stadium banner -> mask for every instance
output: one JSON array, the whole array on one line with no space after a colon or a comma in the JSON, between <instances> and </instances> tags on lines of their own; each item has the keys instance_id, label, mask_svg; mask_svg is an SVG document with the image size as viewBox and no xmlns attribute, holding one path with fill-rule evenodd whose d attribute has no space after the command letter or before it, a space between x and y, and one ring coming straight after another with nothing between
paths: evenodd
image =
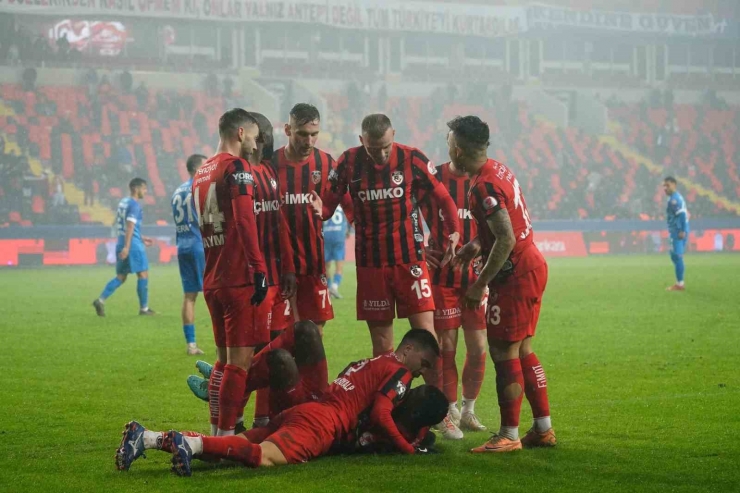
<instances>
[{"instance_id":1,"label":"stadium banner","mask_svg":"<svg viewBox=\"0 0 740 493\"><path fill-rule=\"evenodd\" d=\"M588 255L588 253L582 232L561 232L535 231L534 236L534 241L537 247L545 257L583 257Z\"/></svg>"},{"instance_id":2,"label":"stadium banner","mask_svg":"<svg viewBox=\"0 0 740 493\"><path fill-rule=\"evenodd\" d=\"M637 34L696 37L727 37L736 35L735 23L723 18L718 18L711 14L693 15L683 15L667 13L657 13L593 10L580 10L544 4L527 5L527 29L532 30L549 30L566 31L589 30Z\"/></svg>"},{"instance_id":3,"label":"stadium banner","mask_svg":"<svg viewBox=\"0 0 740 493\"><path fill-rule=\"evenodd\" d=\"M384 31L420 32L495 37L519 34L526 30L526 9L522 7L463 5L449 3L395 0L381 3L373 0L92 0L0 0L0 10L21 14L72 16L131 16L136 17L222 21L233 22L282 22L320 24L338 28Z\"/></svg>"}]
</instances>

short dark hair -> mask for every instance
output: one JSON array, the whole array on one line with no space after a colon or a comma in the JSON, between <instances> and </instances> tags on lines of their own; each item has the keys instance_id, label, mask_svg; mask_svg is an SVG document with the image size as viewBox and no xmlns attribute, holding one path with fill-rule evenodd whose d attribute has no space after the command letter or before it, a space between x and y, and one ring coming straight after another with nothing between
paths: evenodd
<instances>
[{"instance_id":1,"label":"short dark hair","mask_svg":"<svg viewBox=\"0 0 740 493\"><path fill-rule=\"evenodd\" d=\"M379 113L367 115L363 120L361 127L363 134L367 134L372 139L381 139L392 126L391 121L387 115Z\"/></svg>"},{"instance_id":2,"label":"short dark hair","mask_svg":"<svg viewBox=\"0 0 740 493\"><path fill-rule=\"evenodd\" d=\"M203 161L208 160L206 156L199 154L193 154L189 156L186 162L186 168L188 172L191 176L194 175L198 168L202 163Z\"/></svg>"},{"instance_id":3,"label":"short dark hair","mask_svg":"<svg viewBox=\"0 0 740 493\"><path fill-rule=\"evenodd\" d=\"M258 125L258 123L252 115L242 108L234 108L224 113L219 120L219 135L223 138L234 138L239 128L249 124Z\"/></svg>"},{"instance_id":4,"label":"short dark hair","mask_svg":"<svg viewBox=\"0 0 740 493\"><path fill-rule=\"evenodd\" d=\"M419 349L426 350L431 350L436 356L440 357L440 348L437 339L431 332L424 329L416 328L412 328L402 338L400 345L411 344Z\"/></svg>"},{"instance_id":5,"label":"short dark hair","mask_svg":"<svg viewBox=\"0 0 740 493\"><path fill-rule=\"evenodd\" d=\"M673 184L677 184L677 181L675 177L671 176L667 176L664 178L664 182L668 182Z\"/></svg>"},{"instance_id":6,"label":"short dark hair","mask_svg":"<svg viewBox=\"0 0 740 493\"><path fill-rule=\"evenodd\" d=\"M449 402L444 393L438 388L431 385L424 384L407 391L402 401L392 412L392 416L395 422L403 428L406 432L415 436L422 428L429 427L441 422L445 417L449 409Z\"/></svg>"},{"instance_id":7,"label":"short dark hair","mask_svg":"<svg viewBox=\"0 0 740 493\"><path fill-rule=\"evenodd\" d=\"M262 160L271 159L274 151L274 145L273 126L269 119L263 114L256 112L250 112L250 113L258 123L260 132L264 146L261 158Z\"/></svg>"},{"instance_id":8,"label":"short dark hair","mask_svg":"<svg viewBox=\"0 0 740 493\"><path fill-rule=\"evenodd\" d=\"M316 107L308 103L299 103L294 105L290 112L290 117L295 120L296 125L301 126L316 121L320 121L320 112Z\"/></svg>"},{"instance_id":9,"label":"short dark hair","mask_svg":"<svg viewBox=\"0 0 740 493\"><path fill-rule=\"evenodd\" d=\"M132 193L136 188L138 188L144 185L148 185L146 180L142 178L137 177L132 179L129 183L129 189Z\"/></svg>"},{"instance_id":10,"label":"short dark hair","mask_svg":"<svg viewBox=\"0 0 740 493\"><path fill-rule=\"evenodd\" d=\"M463 116L456 117L447 123L448 128L453 132L458 145L464 151L472 153L479 152L487 148L489 144L490 132L489 126L478 117L473 115Z\"/></svg>"}]
</instances>

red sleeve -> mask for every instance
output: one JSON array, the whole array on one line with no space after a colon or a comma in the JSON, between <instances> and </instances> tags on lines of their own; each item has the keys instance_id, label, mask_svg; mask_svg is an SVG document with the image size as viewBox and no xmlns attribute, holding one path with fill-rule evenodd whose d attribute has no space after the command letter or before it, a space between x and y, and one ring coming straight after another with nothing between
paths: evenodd
<instances>
[{"instance_id":1,"label":"red sleeve","mask_svg":"<svg viewBox=\"0 0 740 493\"><path fill-rule=\"evenodd\" d=\"M253 194L254 178L248 163L241 158L231 163L226 170L232 204L233 214L237 232L245 251L245 256L249 265L255 273L266 273L267 270L263 255L259 248L256 219L254 212Z\"/></svg>"},{"instance_id":2,"label":"red sleeve","mask_svg":"<svg viewBox=\"0 0 740 493\"><path fill-rule=\"evenodd\" d=\"M280 241L281 273L295 273L294 254L291 240L290 233L284 208L281 207L280 212Z\"/></svg>"},{"instance_id":3,"label":"red sleeve","mask_svg":"<svg viewBox=\"0 0 740 493\"><path fill-rule=\"evenodd\" d=\"M413 454L415 451L414 447L406 440L398 429L392 417L392 411L394 407L393 401L388 397L382 393L378 393L375 398L373 406L370 415L371 423L379 427L385 435L400 452L407 454Z\"/></svg>"},{"instance_id":4,"label":"red sleeve","mask_svg":"<svg viewBox=\"0 0 740 493\"><path fill-rule=\"evenodd\" d=\"M349 155L349 151L345 151L340 158L335 168L330 171L326 187L322 195L323 208L322 209L322 220L327 220L332 217L337 206L348 193L347 164ZM350 205L350 211L353 209ZM345 209L345 215L348 213Z\"/></svg>"},{"instance_id":5,"label":"red sleeve","mask_svg":"<svg viewBox=\"0 0 740 493\"><path fill-rule=\"evenodd\" d=\"M342 196L341 203L342 209L348 222L350 225L354 223L354 209L353 202L349 194L350 193L346 193Z\"/></svg>"},{"instance_id":6,"label":"red sleeve","mask_svg":"<svg viewBox=\"0 0 740 493\"><path fill-rule=\"evenodd\" d=\"M501 191L496 189L492 183L484 181L475 185L473 192L474 197L476 201L476 205L484 212L485 217L488 217L494 213L506 207L506 197Z\"/></svg>"},{"instance_id":7,"label":"red sleeve","mask_svg":"<svg viewBox=\"0 0 740 493\"><path fill-rule=\"evenodd\" d=\"M458 211L457 206L447 190L442 183L438 182L432 191L432 196L435 202L442 211L444 218L443 224L445 232L447 236L455 232L461 233L458 217Z\"/></svg>"}]
</instances>

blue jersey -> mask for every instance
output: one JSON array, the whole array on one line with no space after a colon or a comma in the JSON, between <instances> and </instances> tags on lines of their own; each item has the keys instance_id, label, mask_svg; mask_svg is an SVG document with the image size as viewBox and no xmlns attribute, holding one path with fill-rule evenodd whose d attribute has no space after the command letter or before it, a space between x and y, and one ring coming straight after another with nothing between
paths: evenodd
<instances>
[{"instance_id":1,"label":"blue jersey","mask_svg":"<svg viewBox=\"0 0 740 493\"><path fill-rule=\"evenodd\" d=\"M340 205L338 206L331 218L323 223L323 233L325 242L340 242L345 240L349 225L346 217Z\"/></svg>"},{"instance_id":2,"label":"blue jersey","mask_svg":"<svg viewBox=\"0 0 740 493\"><path fill-rule=\"evenodd\" d=\"M688 214L685 201L681 194L676 191L669 197L667 207L666 215L669 232L672 238L678 238L678 234L682 232L688 235L689 231L689 225Z\"/></svg>"},{"instance_id":3,"label":"blue jersey","mask_svg":"<svg viewBox=\"0 0 740 493\"><path fill-rule=\"evenodd\" d=\"M142 209L139 203L133 197L128 197L121 200L118 205L116 219L117 241L117 250L122 249L125 245L126 226L130 222L134 224L133 236L131 241L130 250L144 250L145 248L141 234L141 225L143 217Z\"/></svg>"},{"instance_id":4,"label":"blue jersey","mask_svg":"<svg viewBox=\"0 0 740 493\"><path fill-rule=\"evenodd\" d=\"M171 203L176 230L176 242L178 249L178 253L188 253L203 250L203 244L192 195L192 179L179 186L175 191L172 197Z\"/></svg>"}]
</instances>

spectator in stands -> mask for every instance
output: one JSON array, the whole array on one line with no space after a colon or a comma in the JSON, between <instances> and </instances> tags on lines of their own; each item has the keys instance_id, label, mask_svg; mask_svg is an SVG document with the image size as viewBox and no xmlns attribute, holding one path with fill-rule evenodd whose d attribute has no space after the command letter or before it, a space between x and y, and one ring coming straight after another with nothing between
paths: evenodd
<instances>
[{"instance_id":1,"label":"spectator in stands","mask_svg":"<svg viewBox=\"0 0 740 493\"><path fill-rule=\"evenodd\" d=\"M65 31L64 35L57 39L56 43L57 51L57 56L61 59L65 59L68 57L71 47L71 46L67 37L67 33Z\"/></svg>"},{"instance_id":2,"label":"spectator in stands","mask_svg":"<svg viewBox=\"0 0 740 493\"><path fill-rule=\"evenodd\" d=\"M143 80L139 85L135 91L135 96L137 100L138 108L141 110L145 110L148 103L149 97L149 91L146 86Z\"/></svg>"},{"instance_id":3,"label":"spectator in stands","mask_svg":"<svg viewBox=\"0 0 740 493\"><path fill-rule=\"evenodd\" d=\"M65 205L66 201L64 193L64 183L61 175L57 174L54 178L52 184L52 206L57 207Z\"/></svg>"},{"instance_id":4,"label":"spectator in stands","mask_svg":"<svg viewBox=\"0 0 740 493\"><path fill-rule=\"evenodd\" d=\"M133 78L131 74L127 69L121 74L120 79L121 87L124 93L129 94L132 92L134 83Z\"/></svg>"},{"instance_id":5,"label":"spectator in stands","mask_svg":"<svg viewBox=\"0 0 740 493\"><path fill-rule=\"evenodd\" d=\"M84 205L94 205L95 195L94 187L96 166L92 166L84 171L82 175L82 187L84 195Z\"/></svg>"}]
</instances>

